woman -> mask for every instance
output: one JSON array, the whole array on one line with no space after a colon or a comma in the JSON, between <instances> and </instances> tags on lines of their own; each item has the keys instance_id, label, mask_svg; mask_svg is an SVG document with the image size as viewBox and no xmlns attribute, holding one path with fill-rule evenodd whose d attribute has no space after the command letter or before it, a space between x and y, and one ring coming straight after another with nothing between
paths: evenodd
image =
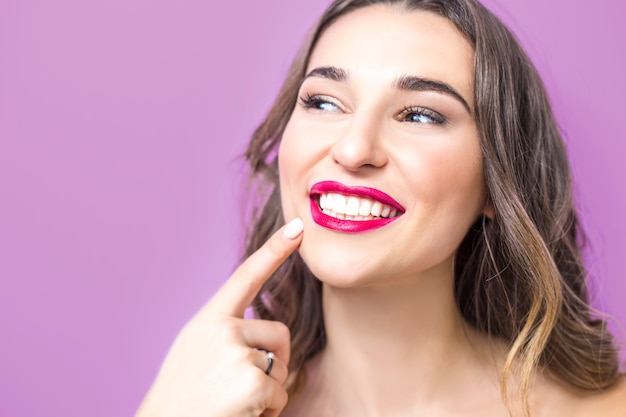
<instances>
[{"instance_id":1,"label":"woman","mask_svg":"<svg viewBox=\"0 0 626 417\"><path fill-rule=\"evenodd\" d=\"M588 304L584 270L580 257L580 232L572 201L568 162L542 83L518 43L494 16L473 0L384 1L337 0L329 7L299 55L268 117L255 133L247 152L253 177L269 195L256 214L247 247L248 258L207 305L187 324L174 344L138 415L243 416L386 416L390 415L503 416L625 416L626 384L619 370L617 351L603 321L594 317ZM243 320L244 310L252 303L259 320Z\"/></svg>"}]
</instances>

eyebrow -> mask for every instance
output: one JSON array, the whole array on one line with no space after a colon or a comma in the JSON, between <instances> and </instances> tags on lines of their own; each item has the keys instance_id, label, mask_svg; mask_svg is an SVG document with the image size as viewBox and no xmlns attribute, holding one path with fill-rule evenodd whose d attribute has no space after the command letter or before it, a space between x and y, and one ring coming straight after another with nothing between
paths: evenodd
<instances>
[{"instance_id":1,"label":"eyebrow","mask_svg":"<svg viewBox=\"0 0 626 417\"><path fill-rule=\"evenodd\" d=\"M443 82L416 76L404 75L397 78L392 84L393 87L401 90L414 91L432 91L445 94L454 98L460 102L470 114L472 113L469 104L460 93L447 84ZM308 77L318 77L344 83L348 81L349 77L346 71L337 67L328 66L326 67L317 67L310 71L303 79L301 85Z\"/></svg>"},{"instance_id":2,"label":"eyebrow","mask_svg":"<svg viewBox=\"0 0 626 417\"><path fill-rule=\"evenodd\" d=\"M303 81L310 77L319 77L339 82L347 82L349 77L346 71L340 68L334 67L316 67L307 74L302 81Z\"/></svg>"},{"instance_id":3,"label":"eyebrow","mask_svg":"<svg viewBox=\"0 0 626 417\"><path fill-rule=\"evenodd\" d=\"M394 81L393 86L402 90L417 91L432 91L442 93L451 96L461 102L467 111L471 114L471 110L467 102L461 94L448 85L442 82L415 76L401 76Z\"/></svg>"}]
</instances>

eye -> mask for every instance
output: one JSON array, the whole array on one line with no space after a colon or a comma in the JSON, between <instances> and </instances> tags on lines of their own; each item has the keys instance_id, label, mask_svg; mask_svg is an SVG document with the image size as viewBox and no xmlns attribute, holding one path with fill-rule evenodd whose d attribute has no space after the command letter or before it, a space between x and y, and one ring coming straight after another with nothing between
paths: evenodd
<instances>
[{"instance_id":1,"label":"eye","mask_svg":"<svg viewBox=\"0 0 626 417\"><path fill-rule=\"evenodd\" d=\"M327 112L340 112L341 110L338 105L334 103L332 98L321 95L317 95L307 94L300 99L302 106L308 109L313 109L322 111Z\"/></svg>"},{"instance_id":2,"label":"eye","mask_svg":"<svg viewBox=\"0 0 626 417\"><path fill-rule=\"evenodd\" d=\"M409 107L404 110L398 115L398 120L405 122L420 124L439 124L437 125L445 124L447 120L443 115L430 109L419 107Z\"/></svg>"}]
</instances>

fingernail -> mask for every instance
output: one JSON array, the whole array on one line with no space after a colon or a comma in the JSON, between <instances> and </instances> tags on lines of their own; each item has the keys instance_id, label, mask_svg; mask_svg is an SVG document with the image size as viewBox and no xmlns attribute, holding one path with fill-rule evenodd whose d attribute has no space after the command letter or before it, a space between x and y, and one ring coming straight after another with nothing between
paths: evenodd
<instances>
[{"instance_id":1,"label":"fingernail","mask_svg":"<svg viewBox=\"0 0 626 417\"><path fill-rule=\"evenodd\" d=\"M287 224L283 232L284 236L289 239L294 239L302 233L303 229L303 221L299 218L295 218Z\"/></svg>"}]
</instances>

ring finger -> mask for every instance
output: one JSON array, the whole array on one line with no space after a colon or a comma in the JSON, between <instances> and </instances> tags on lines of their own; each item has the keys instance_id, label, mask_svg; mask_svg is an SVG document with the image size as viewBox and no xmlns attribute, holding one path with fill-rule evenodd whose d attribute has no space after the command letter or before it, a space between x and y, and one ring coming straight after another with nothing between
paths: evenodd
<instances>
[{"instance_id":1,"label":"ring finger","mask_svg":"<svg viewBox=\"0 0 626 417\"><path fill-rule=\"evenodd\" d=\"M286 380L288 376L288 369L285 363L275 355L272 352L261 349L255 349L256 353L255 358L255 365L265 373L282 385Z\"/></svg>"}]
</instances>

